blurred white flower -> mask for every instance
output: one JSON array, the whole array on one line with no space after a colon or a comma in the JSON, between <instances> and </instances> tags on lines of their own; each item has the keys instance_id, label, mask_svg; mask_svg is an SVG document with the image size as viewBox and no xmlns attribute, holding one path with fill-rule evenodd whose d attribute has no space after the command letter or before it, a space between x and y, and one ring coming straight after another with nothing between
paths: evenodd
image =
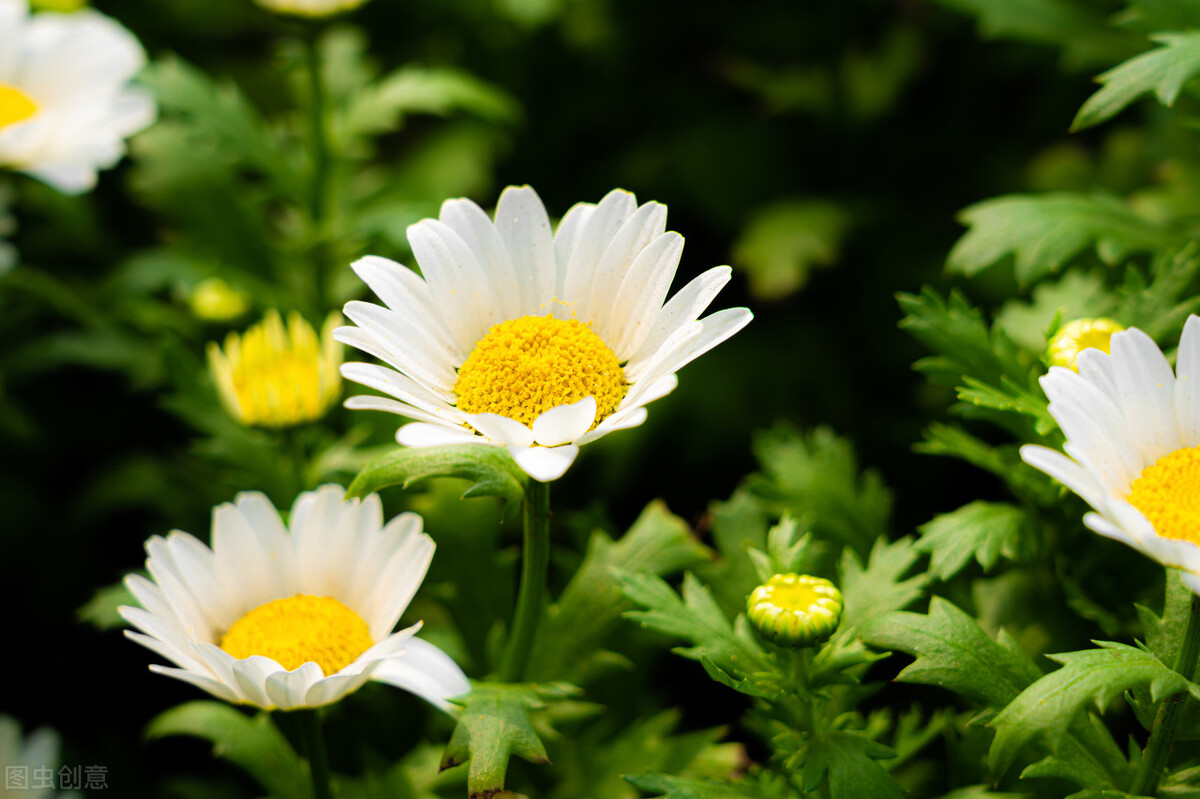
<instances>
[{"instance_id":1,"label":"blurred white flower","mask_svg":"<svg viewBox=\"0 0 1200 799\"><path fill-rule=\"evenodd\" d=\"M407 447L474 442L507 447L518 465L537 481L555 480L569 468L581 446L614 431L641 425L648 415L645 406L676 388L677 370L741 330L753 317L747 308L724 309L699 318L731 276L729 267L716 267L701 274L667 300L682 251L683 236L666 230L666 207L653 201L639 206L633 193L614 189L599 204L579 203L568 211L555 232L537 194L529 187L508 187L500 196L494 221L472 201L460 199L444 202L439 219L426 219L408 228L408 237L423 277L395 262L371 255L352 266L387 307L357 301L345 305L345 315L358 325L335 330L335 338L382 360L392 368L362 363L344 364L342 376L395 397L361 396L348 399L345 407L388 411L417 420L399 429L396 440Z\"/></svg>"},{"instance_id":2,"label":"blurred white flower","mask_svg":"<svg viewBox=\"0 0 1200 799\"><path fill-rule=\"evenodd\" d=\"M149 580L139 575L128 576L125 583L142 607L120 607L121 615L141 632L126 631L127 636L175 663L178 668L150 665L151 670L192 684L226 701L285 711L334 703L373 679L403 688L449 712L449 699L469 692L468 680L452 659L435 646L414 636L421 624L393 632L398 620L423 581L434 552L434 541L421 531L422 517L407 512L384 524L379 496L346 500L341 486L327 485L297 497L286 527L272 503L261 493L248 492L214 509L211 548L183 531L147 541Z\"/></svg>"},{"instance_id":3,"label":"blurred white flower","mask_svg":"<svg viewBox=\"0 0 1200 799\"><path fill-rule=\"evenodd\" d=\"M125 139L149 125L155 119L155 105L149 93L127 83L145 64L145 53L135 37L116 22L90 9L68 14L45 12L30 15L27 0L0 0L0 167L27 173L70 195L87 191L95 185L98 170L113 166L125 153Z\"/></svg>"}]
</instances>

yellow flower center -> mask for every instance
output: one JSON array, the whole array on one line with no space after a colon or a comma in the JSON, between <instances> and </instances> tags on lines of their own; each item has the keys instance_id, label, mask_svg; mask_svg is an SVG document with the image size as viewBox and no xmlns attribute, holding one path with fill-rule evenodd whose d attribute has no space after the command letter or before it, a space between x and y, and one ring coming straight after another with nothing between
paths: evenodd
<instances>
[{"instance_id":1,"label":"yellow flower center","mask_svg":"<svg viewBox=\"0 0 1200 799\"><path fill-rule=\"evenodd\" d=\"M1146 516L1159 536L1200 543L1200 446L1177 450L1161 458L1145 469L1133 483L1128 501Z\"/></svg>"},{"instance_id":2,"label":"yellow flower center","mask_svg":"<svg viewBox=\"0 0 1200 799\"><path fill-rule=\"evenodd\" d=\"M29 118L38 110L37 104L27 95L16 87L0 84L0 129Z\"/></svg>"},{"instance_id":3,"label":"yellow flower center","mask_svg":"<svg viewBox=\"0 0 1200 799\"><path fill-rule=\"evenodd\" d=\"M234 657L242 659L257 655L272 658L290 672L308 662L316 662L328 677L354 661L373 644L366 624L361 617L338 600L328 597L299 594L292 597L271 601L250 611L232 625L222 638L220 647Z\"/></svg>"},{"instance_id":4,"label":"yellow flower center","mask_svg":"<svg viewBox=\"0 0 1200 799\"><path fill-rule=\"evenodd\" d=\"M1126 328L1112 320L1105 318L1085 318L1075 320L1062 326L1051 340L1048 349L1048 360L1050 366L1060 366L1078 371L1077 362L1079 353L1088 348L1095 348L1109 354L1112 335Z\"/></svg>"},{"instance_id":5,"label":"yellow flower center","mask_svg":"<svg viewBox=\"0 0 1200 799\"><path fill-rule=\"evenodd\" d=\"M337 401L341 387L339 368L342 358L340 345L332 339L332 331L341 318L335 313L327 320L319 338L311 325L297 313L290 313L286 327L277 312L269 311L261 323L252 326L242 336L232 332L227 338L224 349L210 342L208 353L210 366L222 401L232 416L243 424L277 428L297 425L317 420Z\"/></svg>"},{"instance_id":6,"label":"yellow flower center","mask_svg":"<svg viewBox=\"0 0 1200 799\"><path fill-rule=\"evenodd\" d=\"M457 408L469 413L494 413L529 425L544 412L561 405L572 404L591 395L597 402L597 422L614 412L625 395L628 385L616 355L588 326L574 319L561 320L548 316L525 316L494 325L475 347L459 370L454 390L458 398Z\"/></svg>"}]
</instances>

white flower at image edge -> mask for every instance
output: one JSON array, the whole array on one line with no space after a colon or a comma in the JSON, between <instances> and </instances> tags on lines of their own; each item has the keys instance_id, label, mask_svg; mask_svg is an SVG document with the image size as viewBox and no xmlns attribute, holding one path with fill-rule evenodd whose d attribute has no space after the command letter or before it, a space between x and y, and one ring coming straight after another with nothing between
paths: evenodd
<instances>
[{"instance_id":1,"label":"white flower at image edge","mask_svg":"<svg viewBox=\"0 0 1200 799\"><path fill-rule=\"evenodd\" d=\"M1079 352L1076 371L1054 366L1040 381L1050 401L1049 410L1067 438L1064 454L1039 445L1022 446L1021 457L1083 498L1094 510L1084 516L1084 523L1093 531L1125 543L1166 566L1182 570L1183 579L1192 591L1200 594L1200 318L1192 315L1186 322L1179 347L1175 373L1153 340L1136 327L1111 335L1111 355L1094 348Z\"/></svg>"},{"instance_id":2,"label":"white flower at image edge","mask_svg":"<svg viewBox=\"0 0 1200 799\"><path fill-rule=\"evenodd\" d=\"M343 312L356 326L338 328L335 338L382 360L387 366L348 362L341 368L344 377L391 396L352 396L345 407L388 411L415 420L397 430L398 443L414 447L473 442L507 447L518 465L536 481L556 480L571 466L581 446L614 431L641 425L647 417L646 405L675 389L678 369L741 330L753 317L747 308L727 308L699 318L732 275L724 265L704 272L666 300L682 253L683 237L666 229L666 207L653 201L639 206L633 193L614 189L597 204L580 203L568 210L555 232L542 202L530 187L509 187L501 194L493 221L477 204L461 198L444 202L438 219L426 219L408 228L408 239L423 277L395 262L371 255L352 266L386 306L351 301Z\"/></svg>"},{"instance_id":3,"label":"white flower at image edge","mask_svg":"<svg viewBox=\"0 0 1200 799\"><path fill-rule=\"evenodd\" d=\"M89 190L96 184L97 171L113 166L125 153L125 139L155 121L155 106L150 93L127 83L144 66L147 58L136 38L119 24L96 11L83 10L69 14L46 12L30 15L27 0L0 0L0 167L27 173L70 195Z\"/></svg>"},{"instance_id":4,"label":"white flower at image edge","mask_svg":"<svg viewBox=\"0 0 1200 799\"><path fill-rule=\"evenodd\" d=\"M452 659L435 646L414 636L421 624L393 633L396 623L423 581L434 552L434 541L422 531L421 516L405 512L384 525L379 497L345 500L341 486L331 485L298 496L286 525L265 495L251 491L213 509L212 548L180 530L147 541L149 579L131 574L125 583L142 607L122 606L119 613L140 632L126 631L127 636L173 662L176 667L151 665L150 670L188 682L226 701L282 711L331 704L373 679L405 689L448 711L449 699L469 692L469 682Z\"/></svg>"}]
</instances>

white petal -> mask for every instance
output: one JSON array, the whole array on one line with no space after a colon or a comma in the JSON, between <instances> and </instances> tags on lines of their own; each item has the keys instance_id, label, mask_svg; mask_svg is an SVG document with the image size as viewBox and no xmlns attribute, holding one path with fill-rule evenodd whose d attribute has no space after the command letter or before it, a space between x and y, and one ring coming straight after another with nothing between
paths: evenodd
<instances>
[{"instance_id":1,"label":"white petal","mask_svg":"<svg viewBox=\"0 0 1200 799\"><path fill-rule=\"evenodd\" d=\"M367 664L365 668L359 672L348 673L344 671L321 680L311 687L305 699L305 707L316 707L328 704L336 701L355 691L371 679L375 669L381 661L375 661Z\"/></svg>"},{"instance_id":2,"label":"white petal","mask_svg":"<svg viewBox=\"0 0 1200 799\"><path fill-rule=\"evenodd\" d=\"M1020 448L1020 456L1026 463L1051 477L1081 497L1093 507L1099 509L1104 507L1105 490L1088 471L1062 453L1039 445L1025 445Z\"/></svg>"},{"instance_id":3,"label":"white petal","mask_svg":"<svg viewBox=\"0 0 1200 799\"><path fill-rule=\"evenodd\" d=\"M439 424L432 424L424 422L416 422L402 426L396 433L396 441L403 446L420 448L465 443L487 443L482 439L467 430L459 428L449 428Z\"/></svg>"},{"instance_id":4,"label":"white petal","mask_svg":"<svg viewBox=\"0 0 1200 799\"><path fill-rule=\"evenodd\" d=\"M346 304L344 312L358 327L343 326L335 329L333 339L373 355L417 381L443 394L452 392L456 377L455 369L459 363L450 351L437 349L433 340L413 324L401 318L397 313L369 303L355 301Z\"/></svg>"},{"instance_id":5,"label":"white petal","mask_svg":"<svg viewBox=\"0 0 1200 799\"><path fill-rule=\"evenodd\" d=\"M396 398L407 404L412 405L429 413L445 417L458 423L457 411L452 408L453 393L439 392L395 370L380 365L357 362L343 363L339 371L347 379Z\"/></svg>"},{"instance_id":6,"label":"white petal","mask_svg":"<svg viewBox=\"0 0 1200 799\"><path fill-rule=\"evenodd\" d=\"M555 294L561 298L566 298L565 287L567 269L587 222L596 208L595 204L587 203L577 203L563 216L554 236L556 266L557 270Z\"/></svg>"},{"instance_id":7,"label":"white petal","mask_svg":"<svg viewBox=\"0 0 1200 799\"><path fill-rule=\"evenodd\" d=\"M626 411L619 411L606 419L594 429L577 439L576 444L582 446L598 439L614 431L636 427L644 423L649 415L645 407L637 407Z\"/></svg>"},{"instance_id":8,"label":"white petal","mask_svg":"<svg viewBox=\"0 0 1200 799\"><path fill-rule=\"evenodd\" d=\"M652 328L637 351L629 359L628 368L635 369L640 362L653 358L677 329L696 320L731 278L731 269L725 265L708 270L691 281L682 289L669 299L656 316Z\"/></svg>"},{"instance_id":9,"label":"white petal","mask_svg":"<svg viewBox=\"0 0 1200 799\"><path fill-rule=\"evenodd\" d=\"M455 422L450 418L415 408L411 405L393 399L371 395L357 395L346 400L342 405L348 409L357 410L372 410L383 411L403 416L415 421L427 422L440 427L457 426Z\"/></svg>"},{"instance_id":10,"label":"white petal","mask_svg":"<svg viewBox=\"0 0 1200 799\"><path fill-rule=\"evenodd\" d=\"M490 290L494 298L497 321L514 318L522 315L520 287L520 281L507 248L492 221L478 205L466 199L444 201L439 218L459 235L471 250L487 277Z\"/></svg>"},{"instance_id":11,"label":"white petal","mask_svg":"<svg viewBox=\"0 0 1200 799\"><path fill-rule=\"evenodd\" d=\"M419 638L412 638L408 642L402 655L382 661L374 675L375 680L393 685L416 695L447 712L452 712L453 707L447 700L465 695L470 691L470 684L465 675L455 662L439 648Z\"/></svg>"},{"instance_id":12,"label":"white petal","mask_svg":"<svg viewBox=\"0 0 1200 799\"><path fill-rule=\"evenodd\" d=\"M533 439L542 446L551 447L571 443L584 434L594 423L597 412L596 400L590 395L572 404L559 406L543 413L535 420L532 426Z\"/></svg>"},{"instance_id":13,"label":"white petal","mask_svg":"<svg viewBox=\"0 0 1200 799\"><path fill-rule=\"evenodd\" d=\"M1184 447L1200 446L1200 317L1192 314L1185 323L1177 356L1176 368L1175 405L1181 440Z\"/></svg>"},{"instance_id":14,"label":"white petal","mask_svg":"<svg viewBox=\"0 0 1200 799\"><path fill-rule=\"evenodd\" d=\"M492 324L498 321L494 299L489 289L487 277L470 249L456 232L439 220L426 219L408 227L408 240L447 328L463 351L469 352Z\"/></svg>"},{"instance_id":15,"label":"white petal","mask_svg":"<svg viewBox=\"0 0 1200 799\"><path fill-rule=\"evenodd\" d=\"M237 690L244 700L263 709L272 709L275 705L266 692L266 681L269 676L285 670L280 664L270 658L256 655L235 661L232 668Z\"/></svg>"},{"instance_id":16,"label":"white petal","mask_svg":"<svg viewBox=\"0 0 1200 799\"><path fill-rule=\"evenodd\" d=\"M573 250L563 278L562 299L571 305L571 311L575 313L584 321L592 321L590 305L594 286L606 250L625 222L637 210L636 199L633 194L622 190L614 190L605 196L588 217L578 234L578 241Z\"/></svg>"},{"instance_id":17,"label":"white petal","mask_svg":"<svg viewBox=\"0 0 1200 799\"><path fill-rule=\"evenodd\" d=\"M549 304L554 296L556 277L554 243L549 218L541 201L533 189L527 186L517 187L510 186L501 193L496 210L495 226L508 251L519 285L521 315L544 314L551 310Z\"/></svg>"},{"instance_id":18,"label":"white petal","mask_svg":"<svg viewBox=\"0 0 1200 799\"><path fill-rule=\"evenodd\" d=\"M589 297L578 310L581 319L592 322L593 331L605 342L615 341L616 335L612 328L613 312L620 286L633 268L640 253L658 237L665 233L667 207L655 202L649 202L638 208L623 224L606 248L600 260Z\"/></svg>"},{"instance_id":19,"label":"white petal","mask_svg":"<svg viewBox=\"0 0 1200 799\"><path fill-rule=\"evenodd\" d=\"M509 446L509 451L519 467L534 479L540 482L549 482L561 477L573 462L579 451L579 447L575 445L565 445L551 448L536 446L522 448Z\"/></svg>"},{"instance_id":20,"label":"white petal","mask_svg":"<svg viewBox=\"0 0 1200 799\"><path fill-rule=\"evenodd\" d=\"M625 362L636 352L651 330L675 275L684 244L683 237L671 231L658 237L640 252L621 283L616 297L612 304L612 315L608 324L609 342L620 362Z\"/></svg>"},{"instance_id":21,"label":"white petal","mask_svg":"<svg viewBox=\"0 0 1200 799\"><path fill-rule=\"evenodd\" d=\"M406 537L401 546L381 567L377 583L366 599L360 613L367 625L373 641L381 641L389 635L421 585L434 555L435 547L432 537L422 533Z\"/></svg>"},{"instance_id":22,"label":"white petal","mask_svg":"<svg viewBox=\"0 0 1200 799\"><path fill-rule=\"evenodd\" d=\"M677 372L684 366L734 335L747 325L754 317L747 308L727 308L716 312L699 321L700 329L697 334L671 349L665 348L638 370L629 367L626 372L630 380L651 382L664 375Z\"/></svg>"},{"instance_id":23,"label":"white petal","mask_svg":"<svg viewBox=\"0 0 1200 799\"><path fill-rule=\"evenodd\" d=\"M352 264L352 269L388 307L413 324L425 331L443 346L449 348L458 347L442 320L427 283L412 270L394 261L377 256L365 256ZM456 361L466 357L466 351L456 350Z\"/></svg>"},{"instance_id":24,"label":"white petal","mask_svg":"<svg viewBox=\"0 0 1200 799\"><path fill-rule=\"evenodd\" d=\"M225 701L233 703L239 703L244 700L233 687L224 684L208 676L192 671L167 667L152 663L148 668L154 673L175 678L191 684Z\"/></svg>"},{"instance_id":25,"label":"white petal","mask_svg":"<svg viewBox=\"0 0 1200 799\"><path fill-rule=\"evenodd\" d=\"M496 443L507 446L526 447L533 443L533 432L525 425L515 420L492 413L482 413L478 414L464 414L464 418L467 423Z\"/></svg>"},{"instance_id":26,"label":"white petal","mask_svg":"<svg viewBox=\"0 0 1200 799\"><path fill-rule=\"evenodd\" d=\"M307 662L291 672L282 671L271 674L265 681L265 689L269 699L281 710L291 710L306 707L306 697L310 689L325 676L321 668L316 662Z\"/></svg>"},{"instance_id":27,"label":"white petal","mask_svg":"<svg viewBox=\"0 0 1200 799\"><path fill-rule=\"evenodd\" d=\"M1160 457L1181 447L1174 405L1174 376L1167 361L1151 338L1135 327L1113 335L1111 339L1112 362L1120 397L1120 403L1130 430L1130 439L1141 446L1143 466L1148 466Z\"/></svg>"}]
</instances>

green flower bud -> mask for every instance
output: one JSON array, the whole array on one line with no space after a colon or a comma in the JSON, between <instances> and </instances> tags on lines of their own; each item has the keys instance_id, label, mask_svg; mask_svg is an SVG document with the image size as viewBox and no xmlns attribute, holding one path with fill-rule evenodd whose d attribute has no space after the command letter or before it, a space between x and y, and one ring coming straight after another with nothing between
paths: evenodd
<instances>
[{"instance_id":1,"label":"green flower bud","mask_svg":"<svg viewBox=\"0 0 1200 799\"><path fill-rule=\"evenodd\" d=\"M201 320L217 322L231 321L244 315L250 306L246 296L219 278L209 278L196 285L188 298L193 314Z\"/></svg>"},{"instance_id":2,"label":"green flower bud","mask_svg":"<svg viewBox=\"0 0 1200 799\"><path fill-rule=\"evenodd\" d=\"M843 611L842 593L829 581L818 577L786 573L775 575L751 593L747 601L747 615L756 632L764 639L781 647L802 648L826 641L837 628Z\"/></svg>"}]
</instances>

